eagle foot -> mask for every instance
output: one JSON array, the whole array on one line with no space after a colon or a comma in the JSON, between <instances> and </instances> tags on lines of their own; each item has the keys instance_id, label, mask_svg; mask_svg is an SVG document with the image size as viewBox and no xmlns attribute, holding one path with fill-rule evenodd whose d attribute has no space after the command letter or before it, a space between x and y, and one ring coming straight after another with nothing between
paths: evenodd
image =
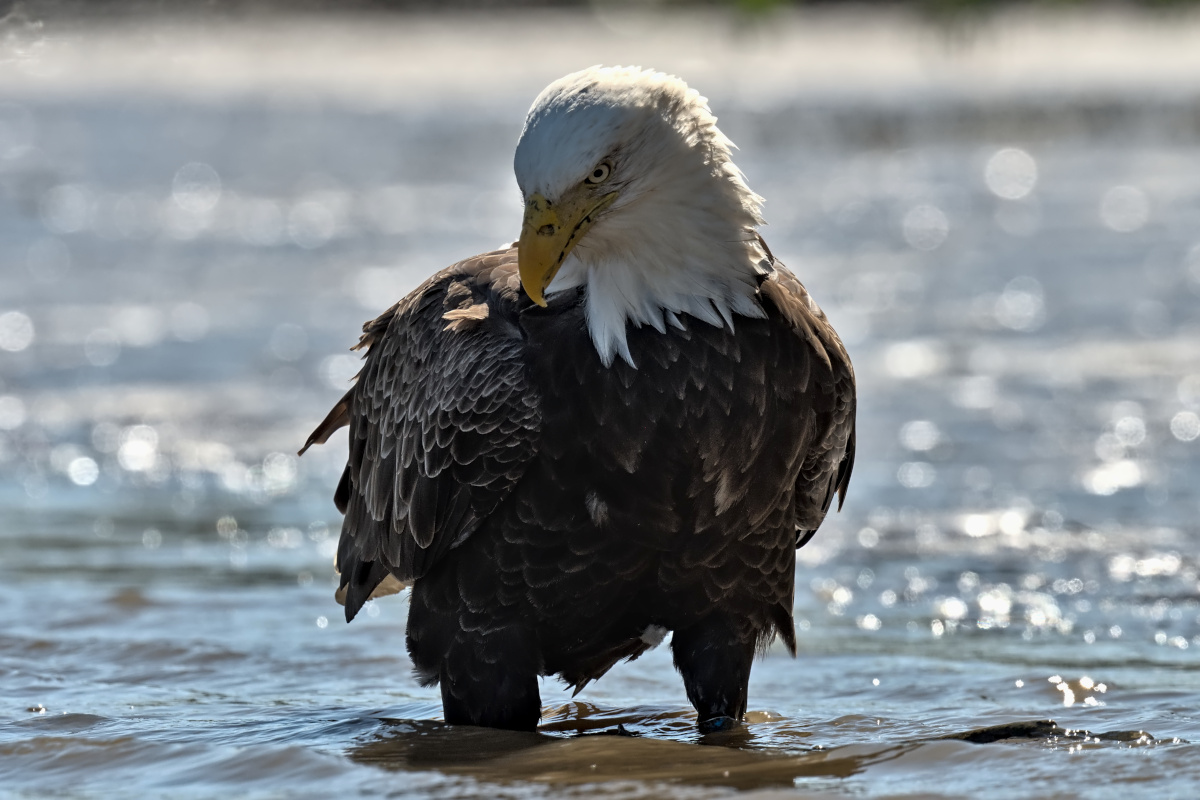
<instances>
[{"instance_id":1,"label":"eagle foot","mask_svg":"<svg viewBox=\"0 0 1200 800\"><path fill-rule=\"evenodd\" d=\"M730 716L718 716L711 718L699 721L697 727L700 734L705 735L715 733L720 733L730 731L741 726L742 722Z\"/></svg>"}]
</instances>

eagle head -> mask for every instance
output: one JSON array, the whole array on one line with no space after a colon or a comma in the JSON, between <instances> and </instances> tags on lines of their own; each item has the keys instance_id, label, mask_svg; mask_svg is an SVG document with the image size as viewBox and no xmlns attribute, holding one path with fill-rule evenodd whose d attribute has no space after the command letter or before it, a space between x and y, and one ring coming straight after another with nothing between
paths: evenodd
<instances>
[{"instance_id":1,"label":"eagle head","mask_svg":"<svg viewBox=\"0 0 1200 800\"><path fill-rule=\"evenodd\" d=\"M756 228L762 224L760 199L731 160L732 142L720 131L704 97L676 77L640 68L594 67L557 79L538 96L529 112L515 153L515 170L525 207L518 254L521 283L533 302L545 306L547 294L583 286L589 334L604 365L610 365L617 354L633 366L626 335L628 325L649 325L665 334L667 324L683 328L682 313L715 325L733 325L733 315L763 317L756 298L757 280L768 267Z\"/></svg>"}]
</instances>

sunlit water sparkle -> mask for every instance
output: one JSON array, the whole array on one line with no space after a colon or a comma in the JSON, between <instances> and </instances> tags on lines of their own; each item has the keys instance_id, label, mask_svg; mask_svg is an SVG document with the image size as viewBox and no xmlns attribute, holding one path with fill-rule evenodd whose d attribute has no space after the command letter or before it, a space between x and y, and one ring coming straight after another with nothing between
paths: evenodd
<instances>
[{"instance_id":1,"label":"sunlit water sparkle","mask_svg":"<svg viewBox=\"0 0 1200 800\"><path fill-rule=\"evenodd\" d=\"M710 797L735 789L798 789L817 796L1087 796L1182 796L1199 780L1200 500L1194 477L1200 464L1200 184L1196 143L1143 131L1137 148L1083 132L912 136L920 111L896 112L879 140L860 135L880 120L878 109L810 108L803 140L793 132L797 108L718 107L752 185L767 198L771 248L803 278L845 337L858 371L861 395L858 462L847 505L799 555L796 604L800 658L773 649L755 668L747 729L697 748L692 714L663 646L572 697L552 681L544 683L545 719L539 736L445 729L436 693L416 685L403 650L404 597L375 601L348 627L332 598L337 516L330 500L346 447L342 436L298 459L293 454L358 368L348 350L361 323L450 260L512 240L521 216L508 166L527 96L504 97L458 121L459 107L414 117L317 101L242 98L208 103L137 96L5 100L0 229L0 596L7 622L0 637L0 787L19 796L325 796L352 793L436 797L571 795ZM641 737L580 736L620 726Z\"/></svg>"}]
</instances>

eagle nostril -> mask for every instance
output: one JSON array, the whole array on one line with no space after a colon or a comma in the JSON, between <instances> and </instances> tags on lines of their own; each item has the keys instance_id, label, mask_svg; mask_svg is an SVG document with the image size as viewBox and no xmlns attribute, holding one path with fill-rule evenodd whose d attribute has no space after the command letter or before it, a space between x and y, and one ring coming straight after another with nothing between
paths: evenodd
<instances>
[{"instance_id":1,"label":"eagle nostril","mask_svg":"<svg viewBox=\"0 0 1200 800\"><path fill-rule=\"evenodd\" d=\"M550 224L542 226L537 231L538 235L547 236L551 236L555 234L556 230L556 226Z\"/></svg>"}]
</instances>

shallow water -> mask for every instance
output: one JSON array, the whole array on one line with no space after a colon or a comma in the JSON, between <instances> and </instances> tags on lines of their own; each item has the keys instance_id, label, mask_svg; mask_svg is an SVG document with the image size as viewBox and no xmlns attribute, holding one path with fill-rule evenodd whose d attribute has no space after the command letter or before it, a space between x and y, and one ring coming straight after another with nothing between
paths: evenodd
<instances>
[{"instance_id":1,"label":"shallow water","mask_svg":"<svg viewBox=\"0 0 1200 800\"><path fill-rule=\"evenodd\" d=\"M1114 94L1097 113L1094 98L893 103L790 101L740 104L736 91L711 93L752 184L768 201L768 243L805 281L844 335L859 374L860 452L848 503L800 554L796 606L800 657L773 650L755 666L746 729L701 739L665 647L617 669L573 698L553 681L543 683L544 722L538 735L455 729L440 724L438 695L414 682L403 647L404 597L375 601L348 627L332 598L337 516L330 499L344 456L344 435L298 459L292 455L354 374L356 329L434 269L512 238L520 221L510 155L529 96L518 91L473 106L364 108L338 96L183 97L157 91L46 93L9 82L0 102L0 577L0 791L13 796L328 796L335 793L425 797L716 796L739 790L791 796L1191 797L1200 778L1200 552L1195 475L1200 461L1200 143L1192 101Z\"/></svg>"}]
</instances>

